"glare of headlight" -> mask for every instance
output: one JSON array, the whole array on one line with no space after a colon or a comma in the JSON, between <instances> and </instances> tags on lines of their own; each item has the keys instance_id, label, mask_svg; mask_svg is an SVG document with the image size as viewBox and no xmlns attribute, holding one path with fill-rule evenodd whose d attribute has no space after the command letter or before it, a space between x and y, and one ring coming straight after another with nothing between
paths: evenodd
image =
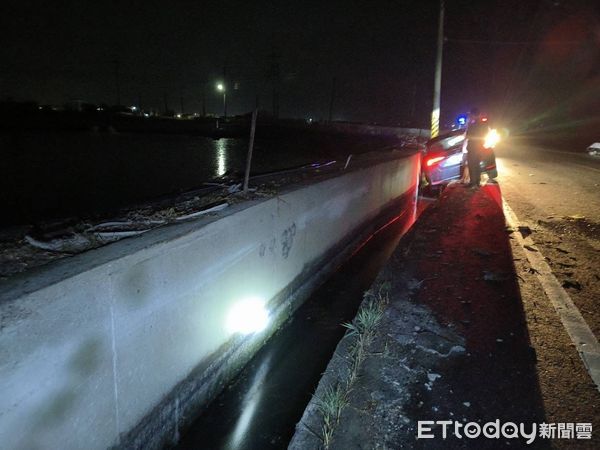
<instances>
[{"instance_id":1,"label":"glare of headlight","mask_svg":"<svg viewBox=\"0 0 600 450\"><path fill-rule=\"evenodd\" d=\"M485 148L494 148L500 140L500 136L496 129L490 129L487 134L485 138L484 145Z\"/></svg>"},{"instance_id":2,"label":"glare of headlight","mask_svg":"<svg viewBox=\"0 0 600 450\"><path fill-rule=\"evenodd\" d=\"M250 334L255 332L259 332L265 329L270 319L263 300L256 298L248 298L235 303L228 314L226 325L228 331L232 333L237 333Z\"/></svg>"}]
</instances>

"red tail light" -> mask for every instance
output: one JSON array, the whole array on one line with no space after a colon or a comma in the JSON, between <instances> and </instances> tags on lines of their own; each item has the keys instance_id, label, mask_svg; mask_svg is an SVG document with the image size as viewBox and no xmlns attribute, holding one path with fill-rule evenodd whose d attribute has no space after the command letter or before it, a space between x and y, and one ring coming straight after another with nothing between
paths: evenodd
<instances>
[{"instance_id":1,"label":"red tail light","mask_svg":"<svg viewBox=\"0 0 600 450\"><path fill-rule=\"evenodd\" d=\"M426 160L426 166L430 167L435 164L445 159L445 157L444 156L440 156L438 157L434 157Z\"/></svg>"}]
</instances>

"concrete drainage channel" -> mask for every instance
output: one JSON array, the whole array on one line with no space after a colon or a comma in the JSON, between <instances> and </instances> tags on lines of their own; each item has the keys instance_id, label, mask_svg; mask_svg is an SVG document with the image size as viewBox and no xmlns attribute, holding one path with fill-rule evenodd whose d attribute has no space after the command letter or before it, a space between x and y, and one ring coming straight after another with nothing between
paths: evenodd
<instances>
[{"instance_id":1,"label":"concrete drainage channel","mask_svg":"<svg viewBox=\"0 0 600 450\"><path fill-rule=\"evenodd\" d=\"M352 321L363 298L363 293L368 289L404 234L413 222L413 216L406 211L366 239L365 243L324 282L296 312L293 317L255 356L231 385L212 402L183 437L176 449L275 449L286 448L295 428L337 345L346 330L341 324Z\"/></svg>"}]
</instances>

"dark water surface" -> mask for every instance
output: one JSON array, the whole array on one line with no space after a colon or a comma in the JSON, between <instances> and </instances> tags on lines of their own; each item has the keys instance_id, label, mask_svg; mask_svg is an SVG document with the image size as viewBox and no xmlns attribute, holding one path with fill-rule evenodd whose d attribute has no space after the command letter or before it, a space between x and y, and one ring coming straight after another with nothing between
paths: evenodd
<instances>
[{"instance_id":1,"label":"dark water surface","mask_svg":"<svg viewBox=\"0 0 600 450\"><path fill-rule=\"evenodd\" d=\"M201 187L203 183L229 172L243 173L248 145L246 139L224 138L217 140L200 136L93 132L22 132L0 134L0 155L2 159L2 175L0 179L0 190L7 215L0 224L20 223L61 216L107 213L119 208L165 195ZM345 157L349 154L376 150L394 143L380 138L362 138L298 133L272 138L261 136L259 129L254 153L252 173L260 173L274 171L310 163Z\"/></svg>"}]
</instances>

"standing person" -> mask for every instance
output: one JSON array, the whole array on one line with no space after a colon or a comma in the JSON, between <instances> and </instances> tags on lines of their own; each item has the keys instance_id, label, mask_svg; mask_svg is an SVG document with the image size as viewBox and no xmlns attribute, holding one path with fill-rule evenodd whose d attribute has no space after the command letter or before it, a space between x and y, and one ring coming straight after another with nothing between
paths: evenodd
<instances>
[{"instance_id":1,"label":"standing person","mask_svg":"<svg viewBox=\"0 0 600 450\"><path fill-rule=\"evenodd\" d=\"M469 117L469 122L466 133L467 143L467 159L470 181L469 185L472 187L476 187L480 186L481 171L480 167L480 163L482 155L482 151L488 128L487 124L481 120L481 116L480 111L476 108L471 110Z\"/></svg>"}]
</instances>

